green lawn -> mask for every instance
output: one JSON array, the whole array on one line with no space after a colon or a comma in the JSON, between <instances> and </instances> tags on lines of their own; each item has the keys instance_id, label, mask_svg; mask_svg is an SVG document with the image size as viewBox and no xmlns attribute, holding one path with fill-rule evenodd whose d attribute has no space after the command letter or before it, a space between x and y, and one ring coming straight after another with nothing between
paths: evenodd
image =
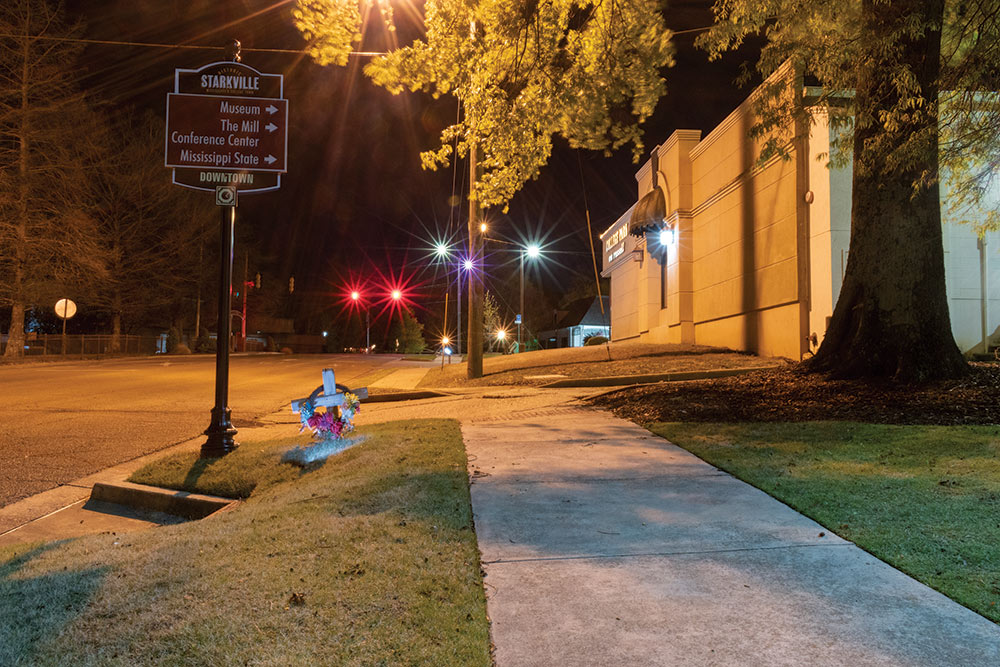
<instances>
[{"instance_id":1,"label":"green lawn","mask_svg":"<svg viewBox=\"0 0 1000 667\"><path fill-rule=\"evenodd\" d=\"M660 423L650 425L651 430L714 465L763 490L869 552L990 619L1000 621L1000 426L900 426L834 422L736 424Z\"/></svg>"},{"instance_id":2,"label":"green lawn","mask_svg":"<svg viewBox=\"0 0 1000 667\"><path fill-rule=\"evenodd\" d=\"M173 458L161 465L161 474L206 482L194 488L217 492L216 484L251 492L248 500L235 509L204 520L127 535L104 534L60 543L0 548L0 665L490 665L489 638L477 547L472 523L465 455L458 423L448 419L365 426L369 440L305 471L279 462L281 451L304 438L248 444L206 468L190 468L191 459Z\"/></svg>"}]
</instances>

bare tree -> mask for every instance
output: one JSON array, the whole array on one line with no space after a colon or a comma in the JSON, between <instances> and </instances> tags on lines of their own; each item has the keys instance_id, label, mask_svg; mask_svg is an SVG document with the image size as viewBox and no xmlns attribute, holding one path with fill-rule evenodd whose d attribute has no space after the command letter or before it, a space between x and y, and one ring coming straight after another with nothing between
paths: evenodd
<instances>
[{"instance_id":1,"label":"bare tree","mask_svg":"<svg viewBox=\"0 0 1000 667\"><path fill-rule=\"evenodd\" d=\"M163 144L163 122L151 114L140 117L127 111L110 120L94 117L89 163L93 165L88 182L87 213L98 227L107 270L102 280L93 285L92 303L110 314L112 326L112 350L118 350L124 322L137 323L172 312L180 312L196 286L200 249L209 226L205 223L210 214L208 198L185 191L171 184L157 152Z\"/></svg>"},{"instance_id":2,"label":"bare tree","mask_svg":"<svg viewBox=\"0 0 1000 667\"><path fill-rule=\"evenodd\" d=\"M67 287L104 272L102 257L96 245L96 230L91 219L79 210L84 174L78 151L81 134L76 118L84 107L84 100L71 86L76 49L63 40L75 31L63 22L61 7L52 8L43 0L5 0L0 6L0 304L12 308L6 357L19 356L23 350L25 309L61 286Z\"/></svg>"}]
</instances>

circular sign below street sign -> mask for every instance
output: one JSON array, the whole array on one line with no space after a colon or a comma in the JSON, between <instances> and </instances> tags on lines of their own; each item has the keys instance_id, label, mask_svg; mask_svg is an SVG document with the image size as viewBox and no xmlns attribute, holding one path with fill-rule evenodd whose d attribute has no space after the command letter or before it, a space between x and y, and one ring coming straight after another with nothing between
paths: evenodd
<instances>
[{"instance_id":1,"label":"circular sign below street sign","mask_svg":"<svg viewBox=\"0 0 1000 667\"><path fill-rule=\"evenodd\" d=\"M55 305L55 312L57 316L64 320L72 318L75 314L77 310L77 306L72 300L63 298L57 301Z\"/></svg>"}]
</instances>

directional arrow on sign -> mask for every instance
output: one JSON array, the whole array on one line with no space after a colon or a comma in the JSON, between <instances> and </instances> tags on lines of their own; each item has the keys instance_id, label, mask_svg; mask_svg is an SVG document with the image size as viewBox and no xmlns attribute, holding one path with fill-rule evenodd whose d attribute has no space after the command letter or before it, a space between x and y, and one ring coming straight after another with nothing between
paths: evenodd
<instances>
[{"instance_id":1,"label":"directional arrow on sign","mask_svg":"<svg viewBox=\"0 0 1000 667\"><path fill-rule=\"evenodd\" d=\"M272 115L278 111L278 109L272 105L270 105L264 109L270 114L268 115Z\"/></svg>"},{"instance_id":2,"label":"directional arrow on sign","mask_svg":"<svg viewBox=\"0 0 1000 667\"><path fill-rule=\"evenodd\" d=\"M208 172L233 173L245 171L272 171L284 172L287 168L286 132L287 124L287 101L249 97L222 96L170 93L167 100L167 130L165 142L165 166L177 168L192 168ZM241 116L273 110L275 114L266 121L266 128L257 120L247 120ZM189 137L212 139L200 142L207 146L195 151L185 140ZM228 184L234 179L227 175L222 182L199 181L209 185Z\"/></svg>"}]
</instances>

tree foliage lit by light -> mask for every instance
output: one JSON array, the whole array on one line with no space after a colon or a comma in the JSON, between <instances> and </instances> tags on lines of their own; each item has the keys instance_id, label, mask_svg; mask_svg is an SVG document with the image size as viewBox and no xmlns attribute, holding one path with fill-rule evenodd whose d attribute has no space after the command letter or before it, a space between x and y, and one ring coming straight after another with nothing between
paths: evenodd
<instances>
[{"instance_id":1,"label":"tree foliage lit by light","mask_svg":"<svg viewBox=\"0 0 1000 667\"><path fill-rule=\"evenodd\" d=\"M428 0L424 6L425 37L368 64L365 71L376 83L395 93L420 90L436 96L450 94L461 100L465 116L442 132L440 148L422 153L423 166L433 169L451 163L455 141L459 157L466 155L471 145L477 148L482 174L475 190L480 206L505 206L526 181L536 177L549 158L555 134L564 137L572 147L607 151L632 144L636 158L642 153L640 127L667 89L659 70L674 63L670 37L656 0L627 0L592 2L585 0L520 1L488 0L472 3L457 0ZM297 25L311 43L310 52L318 62L343 64L352 46L360 40L360 13L356 2L300 0L295 13Z\"/></svg>"},{"instance_id":2,"label":"tree foliage lit by light","mask_svg":"<svg viewBox=\"0 0 1000 667\"><path fill-rule=\"evenodd\" d=\"M886 15L903 12L905 18L895 30L876 31L862 14L862 4L852 0L806 3L789 0L726 0L715 3L716 24L697 41L715 58L741 45L752 34L768 35L757 68L766 77L789 61L823 85L809 91L817 97L812 105L825 107L837 132L831 160L836 167L852 164L855 128L874 128L869 143L885 152L889 169L925 160L930 140L938 139L942 182L948 184L949 206L979 230L1000 229L1000 170L996 156L1000 151L1000 19L1000 0L913 2L927 8L928 12L906 12L905 2L875 3L874 10ZM789 88L802 82L791 78L776 82L760 100L759 121L752 132L766 141L764 158L787 151L788 138L770 131L800 121L812 121L801 105L790 104ZM929 87L905 58L906 41L927 32L941 34L939 71ZM886 70L894 102L885 108L857 106L854 95L860 75L871 67ZM922 169L913 184L916 190L937 183L938 169ZM909 131L922 126L924 131Z\"/></svg>"}]
</instances>

